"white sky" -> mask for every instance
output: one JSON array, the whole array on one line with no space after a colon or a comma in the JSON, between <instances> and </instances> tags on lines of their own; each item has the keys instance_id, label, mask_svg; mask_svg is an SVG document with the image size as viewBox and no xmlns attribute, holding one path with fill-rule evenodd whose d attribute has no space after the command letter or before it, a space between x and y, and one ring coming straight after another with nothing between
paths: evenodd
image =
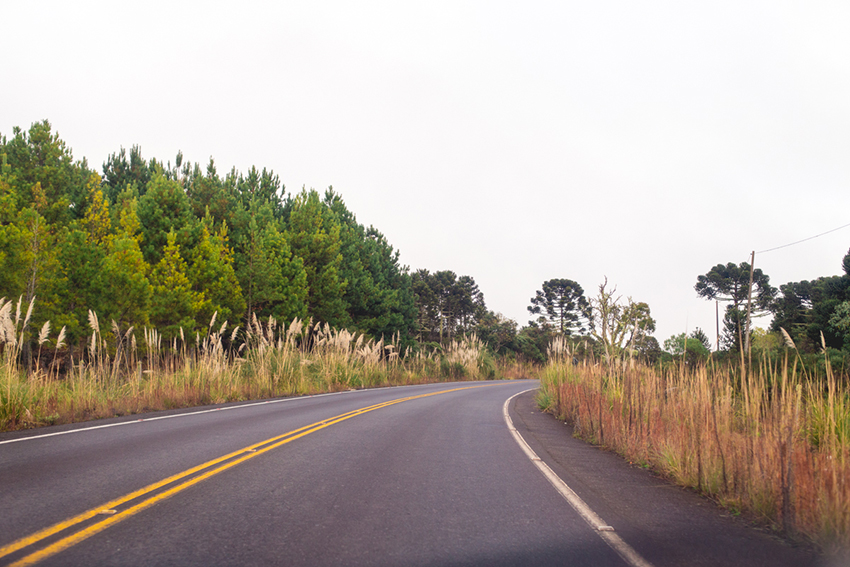
<instances>
[{"instance_id":1,"label":"white sky","mask_svg":"<svg viewBox=\"0 0 850 567\"><path fill-rule=\"evenodd\" d=\"M714 337L714 306L694 293L696 277L718 263L748 261L750 251L776 247L850 223L850 7L847 2L483 2L142 2L0 2L0 134L46 118L72 149L99 169L109 154L138 143L144 156L172 162L178 150L203 165L214 156L220 173L252 166L273 168L289 191L333 185L362 223L381 229L411 269L450 270L475 277L490 308L525 325L530 298L547 278L576 279L591 296L605 275L623 295L648 303L658 323L657 339L700 326ZM850 247L850 227L802 244L755 257L774 285L841 273L841 259Z\"/></svg>"}]
</instances>

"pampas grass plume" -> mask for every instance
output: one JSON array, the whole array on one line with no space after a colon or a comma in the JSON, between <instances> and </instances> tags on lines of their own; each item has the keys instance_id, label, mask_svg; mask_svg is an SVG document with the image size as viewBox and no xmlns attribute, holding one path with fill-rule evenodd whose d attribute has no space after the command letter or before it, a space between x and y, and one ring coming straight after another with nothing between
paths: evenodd
<instances>
[{"instance_id":1,"label":"pampas grass plume","mask_svg":"<svg viewBox=\"0 0 850 567\"><path fill-rule=\"evenodd\" d=\"M40 331L38 341L39 346L43 344L43 343L47 341L50 329L50 322L49 320L45 322Z\"/></svg>"}]
</instances>

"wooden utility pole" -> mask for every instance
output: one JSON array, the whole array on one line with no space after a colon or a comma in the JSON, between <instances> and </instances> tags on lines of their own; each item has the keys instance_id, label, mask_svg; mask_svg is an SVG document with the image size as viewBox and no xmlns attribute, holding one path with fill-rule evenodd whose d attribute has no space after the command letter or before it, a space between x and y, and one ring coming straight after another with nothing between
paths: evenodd
<instances>
[{"instance_id":1,"label":"wooden utility pole","mask_svg":"<svg viewBox=\"0 0 850 567\"><path fill-rule=\"evenodd\" d=\"M751 363L751 335L750 331L751 315L751 308L753 284L754 272L754 260L755 252L752 250L750 271L747 310L745 334L745 349L747 353L749 362Z\"/></svg>"},{"instance_id":2,"label":"wooden utility pole","mask_svg":"<svg viewBox=\"0 0 850 567\"><path fill-rule=\"evenodd\" d=\"M719 352L720 348L719 329L719 301L715 299L716 309L716 352Z\"/></svg>"}]
</instances>

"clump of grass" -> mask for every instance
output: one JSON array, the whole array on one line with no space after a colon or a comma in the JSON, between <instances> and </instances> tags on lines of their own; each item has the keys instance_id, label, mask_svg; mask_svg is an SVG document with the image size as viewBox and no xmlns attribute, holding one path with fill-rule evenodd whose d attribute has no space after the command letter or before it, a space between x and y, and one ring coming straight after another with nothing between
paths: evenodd
<instances>
[{"instance_id":1,"label":"clump of grass","mask_svg":"<svg viewBox=\"0 0 850 567\"><path fill-rule=\"evenodd\" d=\"M542 394L538 400L560 418L574 423L577 436L616 450L631 461L645 463L682 485L694 488L734 510L743 511L763 523L789 535L814 541L826 549L850 546L850 395L845 380L838 380L827 361L825 376L810 376L800 371L797 359L787 357L781 366L772 366L766 361L751 369L719 367L711 363L694 367L685 365L665 370L636 365L601 365L590 362L574 365L557 356L540 372Z\"/></svg>"},{"instance_id":2,"label":"clump of grass","mask_svg":"<svg viewBox=\"0 0 850 567\"><path fill-rule=\"evenodd\" d=\"M455 379L461 379L465 377L477 377L480 372L479 364L482 362L482 357L484 350L482 342L478 339L477 335L473 333L472 335L453 340L447 347L441 362L441 367L444 374L448 377Z\"/></svg>"}]
</instances>

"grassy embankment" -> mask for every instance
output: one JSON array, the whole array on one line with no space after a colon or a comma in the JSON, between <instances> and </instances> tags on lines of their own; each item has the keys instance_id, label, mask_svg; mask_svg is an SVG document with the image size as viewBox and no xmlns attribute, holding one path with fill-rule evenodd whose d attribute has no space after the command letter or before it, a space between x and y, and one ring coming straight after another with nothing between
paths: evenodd
<instances>
[{"instance_id":1,"label":"grassy embankment","mask_svg":"<svg viewBox=\"0 0 850 567\"><path fill-rule=\"evenodd\" d=\"M462 338L449 344L440 355L436 352L399 356L397 341L369 340L365 336L296 320L287 326L270 319L264 322L254 321L249 329L229 328L226 322L216 325L214 316L205 337L196 336L164 341L155 329L143 329L138 344L135 331L103 330L95 314L90 312L89 323L93 331L86 350L78 357L70 359L61 374L56 360L62 356L64 332L49 340L49 327L43 327L37 341L37 362L28 374L19 364L27 318L10 301L0 303L0 341L4 348L0 364L0 431L116 416L143 412L233 401L309 394L378 386L415 384L449 380L473 380L516 376L519 368L500 368L475 336Z\"/></svg>"},{"instance_id":2,"label":"grassy embankment","mask_svg":"<svg viewBox=\"0 0 850 567\"><path fill-rule=\"evenodd\" d=\"M825 376L812 376L800 370L793 350L779 367L763 363L742 374L739 368L721 367L711 363L691 369L683 365L665 370L624 362L616 365L590 364L574 365L564 343L551 348L550 362L541 372L540 404L560 418L574 424L576 436L612 449L629 460L661 473L681 485L696 489L733 511L741 512L791 536L815 542L826 550L850 547L850 395L845 377L835 377L827 361Z\"/></svg>"}]
</instances>

